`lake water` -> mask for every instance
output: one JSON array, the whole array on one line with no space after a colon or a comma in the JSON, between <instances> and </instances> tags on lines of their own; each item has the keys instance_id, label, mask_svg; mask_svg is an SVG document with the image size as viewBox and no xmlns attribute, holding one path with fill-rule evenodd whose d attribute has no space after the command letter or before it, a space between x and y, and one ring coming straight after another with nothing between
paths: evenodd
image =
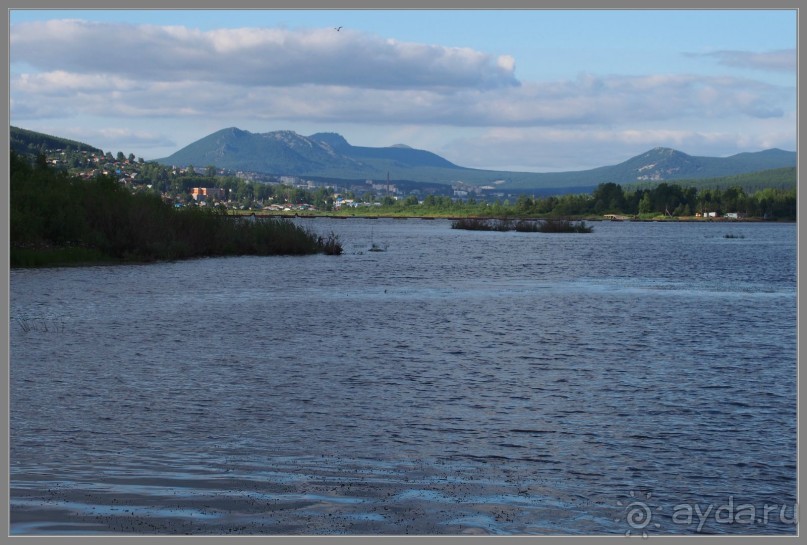
<instances>
[{"instance_id":1,"label":"lake water","mask_svg":"<svg viewBox=\"0 0 807 545\"><path fill-rule=\"evenodd\" d=\"M796 224L595 222L591 235L454 231L447 220L297 219L319 233L338 232L346 246L342 256L216 258L158 264L10 271L10 485L12 534L600 534L796 534ZM387 251L368 252L373 243Z\"/></svg>"}]
</instances>

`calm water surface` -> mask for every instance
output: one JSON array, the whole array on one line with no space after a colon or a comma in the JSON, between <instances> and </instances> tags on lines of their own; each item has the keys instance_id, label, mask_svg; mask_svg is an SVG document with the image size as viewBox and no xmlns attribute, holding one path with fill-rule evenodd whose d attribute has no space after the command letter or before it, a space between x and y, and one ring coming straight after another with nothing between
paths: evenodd
<instances>
[{"instance_id":1,"label":"calm water surface","mask_svg":"<svg viewBox=\"0 0 807 545\"><path fill-rule=\"evenodd\" d=\"M796 484L796 225L596 223L594 233L561 235L456 231L445 220L300 220L318 232L336 231L346 244L343 256L221 258L147 265L11 271L10 378L11 532L17 534L197 533L346 534L666 534L792 534ZM746 505L735 521L686 519L685 507L730 506ZM367 252L373 242L387 251Z\"/></svg>"}]
</instances>

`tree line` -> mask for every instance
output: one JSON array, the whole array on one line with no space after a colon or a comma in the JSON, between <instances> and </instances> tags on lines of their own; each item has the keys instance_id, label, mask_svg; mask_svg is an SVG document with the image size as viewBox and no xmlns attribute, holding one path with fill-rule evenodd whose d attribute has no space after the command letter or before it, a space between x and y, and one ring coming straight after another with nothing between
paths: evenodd
<instances>
[{"instance_id":1,"label":"tree line","mask_svg":"<svg viewBox=\"0 0 807 545\"><path fill-rule=\"evenodd\" d=\"M542 197L533 197L522 193L513 204L509 200L492 202L479 201L472 197L460 201L446 196L429 195L421 203L415 196L396 201L388 197L382 200L382 211L391 213L411 211L423 214L439 214L530 217L574 217L599 216L610 214L643 217L665 216L674 217L683 217L713 213L719 216L734 212L750 217L787 220L796 219L797 205L797 189L767 188L748 193L741 187L699 189L692 187L683 187L675 184L661 183L652 188L623 189L621 185L611 182L599 184L591 194L571 194Z\"/></svg>"}]
</instances>

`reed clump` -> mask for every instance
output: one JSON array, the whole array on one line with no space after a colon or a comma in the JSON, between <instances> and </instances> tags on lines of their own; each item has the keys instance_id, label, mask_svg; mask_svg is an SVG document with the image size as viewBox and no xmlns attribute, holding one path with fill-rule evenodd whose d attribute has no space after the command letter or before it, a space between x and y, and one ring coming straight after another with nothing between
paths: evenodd
<instances>
[{"instance_id":1,"label":"reed clump","mask_svg":"<svg viewBox=\"0 0 807 545\"><path fill-rule=\"evenodd\" d=\"M339 236L332 232L324 239L320 238L318 243L321 247L324 254L329 255L341 255L343 251L343 247L340 240Z\"/></svg>"},{"instance_id":2,"label":"reed clump","mask_svg":"<svg viewBox=\"0 0 807 545\"><path fill-rule=\"evenodd\" d=\"M514 230L521 232L540 232L540 224L538 221L530 220L518 220L514 226Z\"/></svg>"},{"instance_id":3,"label":"reed clump","mask_svg":"<svg viewBox=\"0 0 807 545\"><path fill-rule=\"evenodd\" d=\"M462 218L453 221L451 225L453 229L492 231L508 231L554 233L589 233L593 232L593 227L586 225L585 221L574 222L569 220L561 219L527 220L523 219L516 221L505 219Z\"/></svg>"},{"instance_id":4,"label":"reed clump","mask_svg":"<svg viewBox=\"0 0 807 545\"><path fill-rule=\"evenodd\" d=\"M546 233L590 233L593 231L593 227L586 225L585 221L574 222L566 219L547 219L542 221L538 229L539 232Z\"/></svg>"},{"instance_id":5,"label":"reed clump","mask_svg":"<svg viewBox=\"0 0 807 545\"><path fill-rule=\"evenodd\" d=\"M460 219L453 220L451 225L452 229L473 230L488 231L493 230L492 226L489 220L480 218L458 218Z\"/></svg>"},{"instance_id":6,"label":"reed clump","mask_svg":"<svg viewBox=\"0 0 807 545\"><path fill-rule=\"evenodd\" d=\"M63 333L65 329L64 321L61 319L40 317L36 318L22 317L17 317L15 320L21 331L25 333L35 332L42 333Z\"/></svg>"}]
</instances>

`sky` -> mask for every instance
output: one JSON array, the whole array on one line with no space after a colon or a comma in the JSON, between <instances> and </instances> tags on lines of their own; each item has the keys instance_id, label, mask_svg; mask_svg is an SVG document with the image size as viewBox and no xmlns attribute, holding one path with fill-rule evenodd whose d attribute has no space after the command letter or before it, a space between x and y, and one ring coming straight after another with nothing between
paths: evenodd
<instances>
[{"instance_id":1,"label":"sky","mask_svg":"<svg viewBox=\"0 0 807 545\"><path fill-rule=\"evenodd\" d=\"M618 163L656 147L669 147L694 155L722 157L772 148L796 150L797 11L755 10L14 10L10 12L9 104L11 125L84 142L114 153L121 151L149 160L164 157L217 130L233 126L256 133L288 129L303 135L335 131L357 146L390 146L400 144L431 151L463 167L540 172L579 170Z\"/></svg>"}]
</instances>

